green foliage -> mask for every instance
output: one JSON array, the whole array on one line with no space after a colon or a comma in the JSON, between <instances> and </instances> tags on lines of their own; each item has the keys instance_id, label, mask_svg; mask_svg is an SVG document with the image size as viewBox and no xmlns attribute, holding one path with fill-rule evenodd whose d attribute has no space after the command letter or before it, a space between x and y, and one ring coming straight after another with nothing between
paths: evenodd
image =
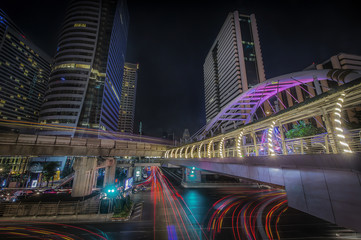
<instances>
[{"instance_id":1,"label":"green foliage","mask_svg":"<svg viewBox=\"0 0 361 240\"><path fill-rule=\"evenodd\" d=\"M11 165L9 164L0 164L0 170L1 168L0 173L0 177L3 177L8 175L11 169Z\"/></svg>"},{"instance_id":2,"label":"green foliage","mask_svg":"<svg viewBox=\"0 0 361 240\"><path fill-rule=\"evenodd\" d=\"M53 178L56 173L56 169L59 165L58 162L48 162L47 164L46 162L43 168L43 175L45 179L47 182L48 184L49 182L52 178Z\"/></svg>"},{"instance_id":3,"label":"green foliage","mask_svg":"<svg viewBox=\"0 0 361 240\"><path fill-rule=\"evenodd\" d=\"M131 210L134 203L133 202L129 197L128 201L125 199L117 199L116 202L116 206L114 210L113 218L125 218L129 216Z\"/></svg>"},{"instance_id":4,"label":"green foliage","mask_svg":"<svg viewBox=\"0 0 361 240\"><path fill-rule=\"evenodd\" d=\"M303 121L299 121L299 124L293 125L293 128L286 132L286 138L296 138L310 136L319 134L324 132L324 130L316 127L312 124L310 123L306 123Z\"/></svg>"},{"instance_id":5,"label":"green foliage","mask_svg":"<svg viewBox=\"0 0 361 240\"><path fill-rule=\"evenodd\" d=\"M353 111L352 109L353 114L353 118L356 118L357 119L356 123L355 121L345 121L345 127L348 129L356 129L361 127L361 111L357 111L355 108Z\"/></svg>"}]
</instances>

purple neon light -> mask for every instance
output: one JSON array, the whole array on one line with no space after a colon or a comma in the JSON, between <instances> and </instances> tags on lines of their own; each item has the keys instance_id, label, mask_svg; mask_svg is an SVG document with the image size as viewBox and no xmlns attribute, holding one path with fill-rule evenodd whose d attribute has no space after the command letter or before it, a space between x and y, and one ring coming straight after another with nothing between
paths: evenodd
<instances>
[{"instance_id":1,"label":"purple neon light","mask_svg":"<svg viewBox=\"0 0 361 240\"><path fill-rule=\"evenodd\" d=\"M292 87L298 86L302 84L306 84L313 81L315 76L316 76L318 80L324 80L328 79L327 74L330 70L313 70L307 71L293 73L270 79L255 86L242 94L236 98L224 108L222 109L220 113L207 124L202 134L202 135L206 135L208 131L216 126L219 126L219 121L244 121L245 124L249 123L252 117L256 111L258 107L266 101L273 96L277 97L276 94ZM243 119L227 118L224 117L232 110L244 110L250 112L246 120ZM274 113L275 111L270 103L270 105ZM261 93L266 93L260 96L259 94ZM239 106L247 106L244 108ZM247 101L254 101L252 102L245 102ZM252 106L251 108L248 106Z\"/></svg>"}]
</instances>

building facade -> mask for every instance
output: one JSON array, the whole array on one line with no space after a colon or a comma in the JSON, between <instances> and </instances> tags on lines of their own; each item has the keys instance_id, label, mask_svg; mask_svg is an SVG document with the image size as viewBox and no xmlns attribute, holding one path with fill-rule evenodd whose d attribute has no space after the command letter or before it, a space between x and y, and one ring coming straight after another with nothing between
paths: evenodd
<instances>
[{"instance_id":1,"label":"building facade","mask_svg":"<svg viewBox=\"0 0 361 240\"><path fill-rule=\"evenodd\" d=\"M7 121L13 121L11 120L36 122L38 121L40 108L43 100L51 68L50 64L51 58L34 45L4 12L0 9L0 119Z\"/></svg>"},{"instance_id":2,"label":"building facade","mask_svg":"<svg viewBox=\"0 0 361 240\"><path fill-rule=\"evenodd\" d=\"M125 63L121 95L121 102L119 116L119 132L133 133L134 125L135 106L136 100L136 91L138 74L139 64Z\"/></svg>"},{"instance_id":3,"label":"building facade","mask_svg":"<svg viewBox=\"0 0 361 240\"><path fill-rule=\"evenodd\" d=\"M216 116L220 111L224 107L237 96L246 91L253 86L265 80L265 75L255 15L244 15L237 11L229 13L206 58L203 66L204 74L205 104L207 122Z\"/></svg>"},{"instance_id":4,"label":"building facade","mask_svg":"<svg viewBox=\"0 0 361 240\"><path fill-rule=\"evenodd\" d=\"M275 97L271 98L271 103L274 99L277 103L275 108L277 112L291 107L299 103L307 100L330 90L331 89L336 88L340 85L342 85L342 82L337 82L329 80L321 81L315 80L301 86L292 87L286 91L281 92L277 94L277 100ZM310 70L335 69L354 70L361 70L361 56L350 54L343 53L339 53L320 63L314 63L303 70ZM361 108L355 108L351 109L347 109L344 116L347 123L359 123L359 121L356 117L355 113L361 111ZM310 122L314 125L320 128L325 128L325 124L324 124L321 116L316 116L310 119L305 119L306 122ZM284 126L289 129L292 128L292 123ZM265 115L270 115L273 113L269 110Z\"/></svg>"},{"instance_id":5,"label":"building facade","mask_svg":"<svg viewBox=\"0 0 361 240\"><path fill-rule=\"evenodd\" d=\"M40 114L41 123L57 124L75 128L89 128L110 131L117 131L120 107L120 100L127 41L129 16L125 0L90 0L84 1L72 0L68 7L58 43L57 52L55 56L48 87ZM68 135L75 135L68 132L50 131L45 134Z\"/></svg>"}]
</instances>

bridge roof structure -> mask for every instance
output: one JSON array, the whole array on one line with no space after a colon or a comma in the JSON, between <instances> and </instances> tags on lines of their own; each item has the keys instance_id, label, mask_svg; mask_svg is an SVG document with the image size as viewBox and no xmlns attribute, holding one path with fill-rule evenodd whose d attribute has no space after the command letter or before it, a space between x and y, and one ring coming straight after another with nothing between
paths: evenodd
<instances>
[{"instance_id":1,"label":"bridge roof structure","mask_svg":"<svg viewBox=\"0 0 361 240\"><path fill-rule=\"evenodd\" d=\"M361 77L361 72L353 70L340 70L315 70L296 72L272 78L260 83L237 97L227 105L211 120L207 124L202 130L202 132L197 136L198 140L204 139L209 133L214 131L223 125L228 124L237 123L237 125L250 123L257 109L265 102L277 94L290 88L315 81L330 80L345 83L352 81Z\"/></svg>"}]
</instances>

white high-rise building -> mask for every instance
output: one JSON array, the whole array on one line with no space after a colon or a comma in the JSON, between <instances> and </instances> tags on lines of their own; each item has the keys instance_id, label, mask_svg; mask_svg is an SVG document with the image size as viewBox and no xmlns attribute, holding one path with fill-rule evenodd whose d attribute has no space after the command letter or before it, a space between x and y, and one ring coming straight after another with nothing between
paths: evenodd
<instances>
[{"instance_id":1,"label":"white high-rise building","mask_svg":"<svg viewBox=\"0 0 361 240\"><path fill-rule=\"evenodd\" d=\"M206 58L203 66L204 72L205 104L207 122L217 115L220 111L225 106L236 97L253 86L261 82L265 81L265 75L256 20L254 14L248 15L241 14L237 11L228 14L227 18L215 40Z\"/></svg>"},{"instance_id":2,"label":"white high-rise building","mask_svg":"<svg viewBox=\"0 0 361 240\"><path fill-rule=\"evenodd\" d=\"M119 131L122 132L133 133L134 123L135 108L136 98L136 92L137 80L138 76L139 64L134 64L126 62L124 66L124 71L122 87L121 94L121 100L119 118Z\"/></svg>"}]
</instances>

